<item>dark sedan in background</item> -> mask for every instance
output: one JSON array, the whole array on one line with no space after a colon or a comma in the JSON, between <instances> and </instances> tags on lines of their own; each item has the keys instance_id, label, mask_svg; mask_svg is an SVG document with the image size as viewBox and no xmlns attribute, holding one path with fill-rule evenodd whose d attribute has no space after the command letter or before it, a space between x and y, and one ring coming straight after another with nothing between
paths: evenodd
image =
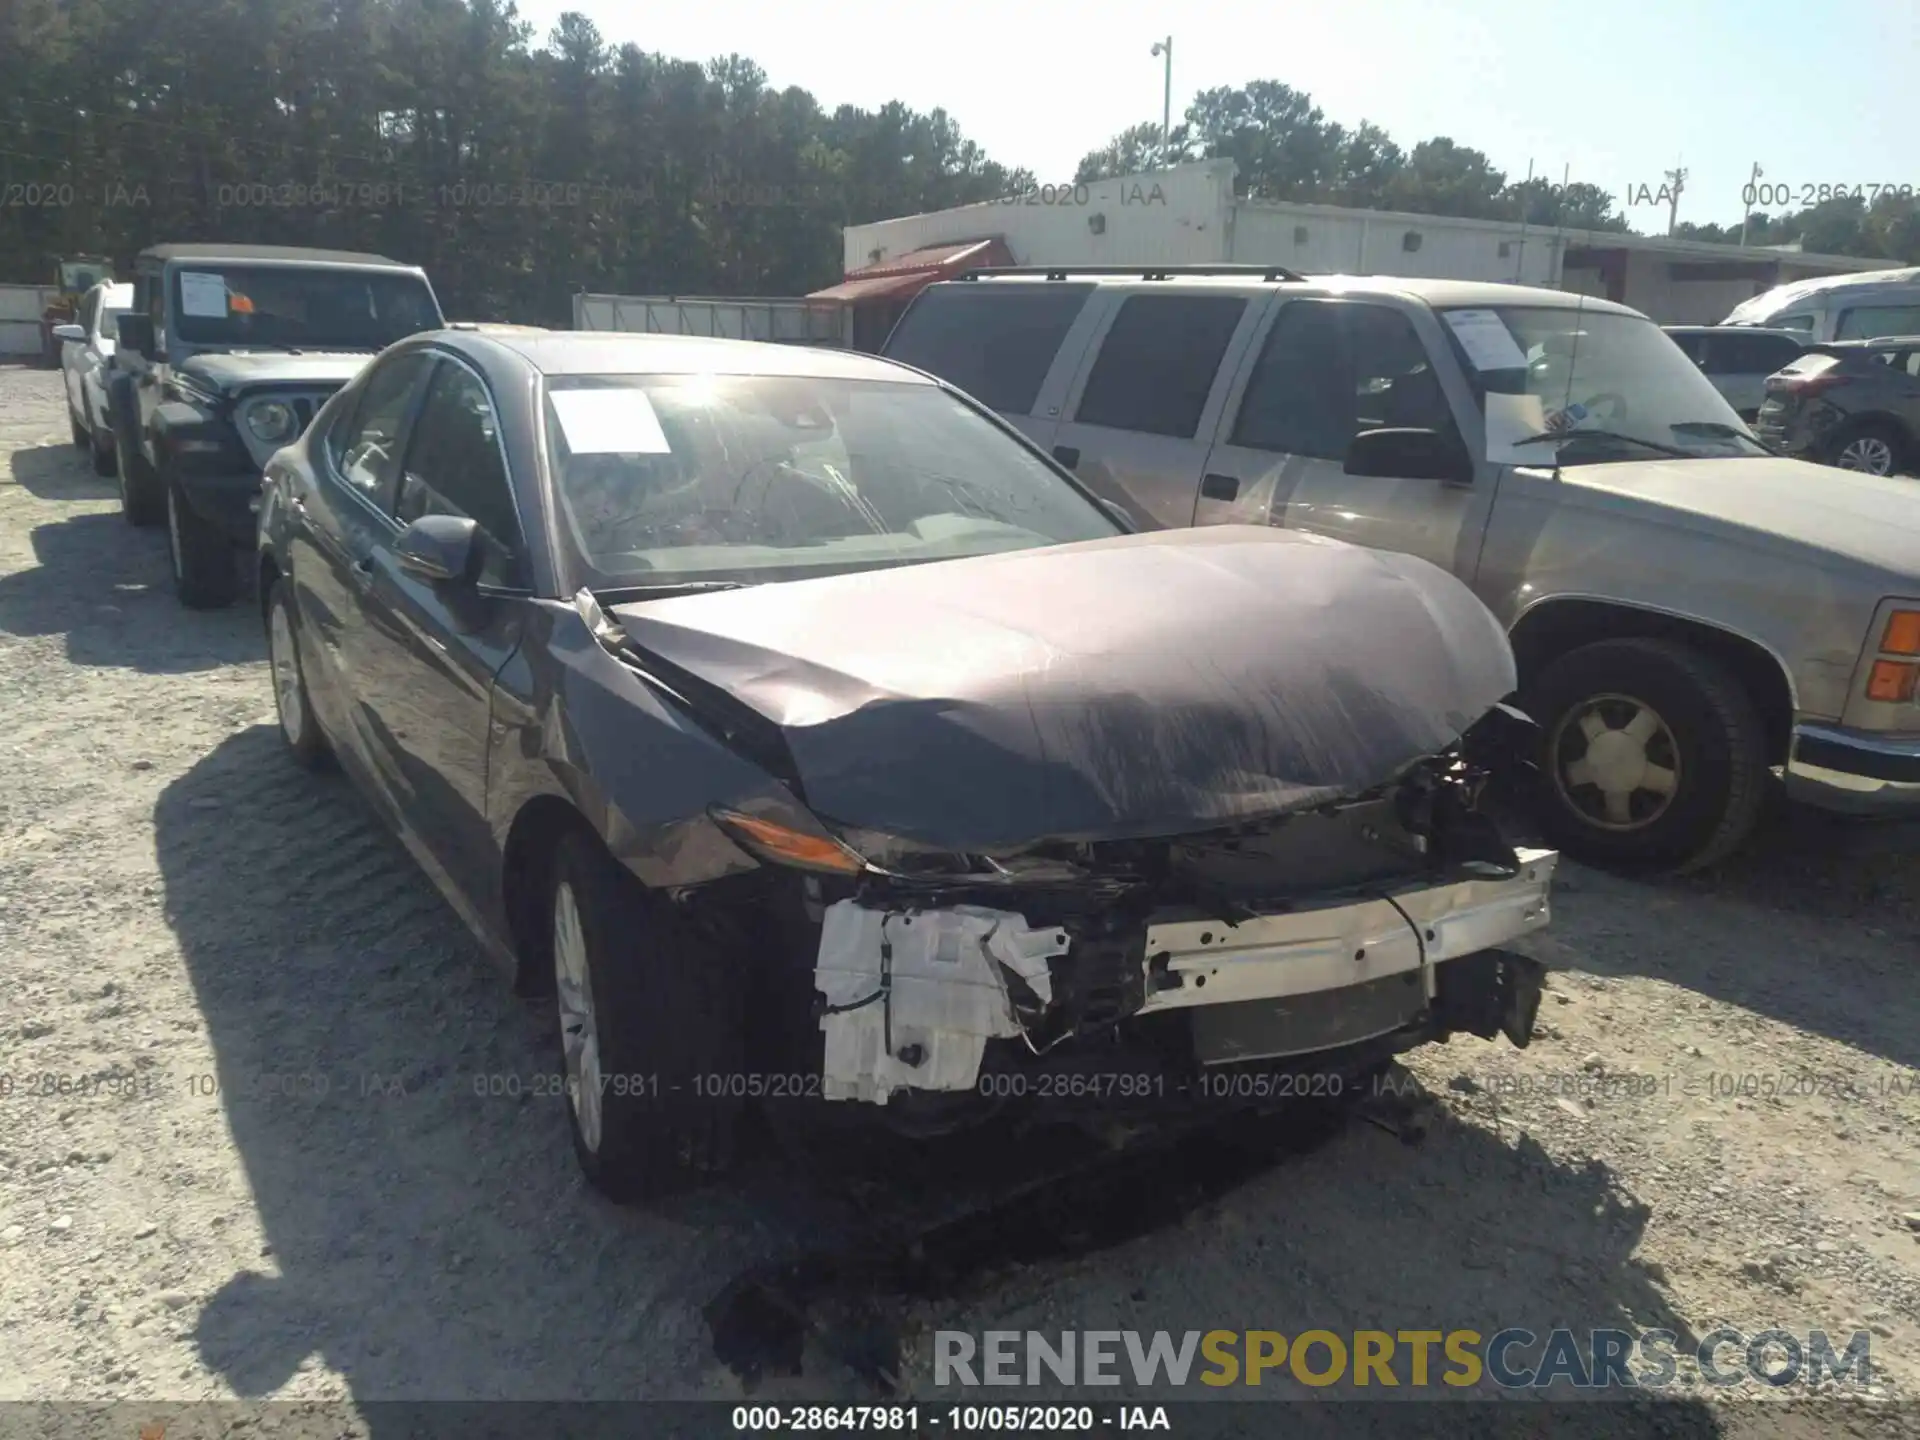
<instances>
[{"instance_id":1,"label":"dark sedan in background","mask_svg":"<svg viewBox=\"0 0 1920 1440\"><path fill-rule=\"evenodd\" d=\"M1814 347L1766 380L1766 395L1754 428L1758 437L1782 453L1880 476L1920 470L1920 336L1885 339L1827 342Z\"/></svg>"},{"instance_id":2,"label":"dark sedan in background","mask_svg":"<svg viewBox=\"0 0 1920 1440\"><path fill-rule=\"evenodd\" d=\"M268 467L257 556L281 730L295 758L316 765L331 751L522 989L555 998L575 1151L591 1180L614 1197L654 1195L724 1163L741 1104L782 1095L858 1104L912 1134L1053 1106L1068 1120L1128 1106L1150 1113L1223 1097L1337 1093L1347 1074L1456 1031L1528 1043L1540 967L1502 944L1546 922L1553 853L1513 848L1476 807L1515 672L1504 634L1463 585L1423 560L1257 526L1132 534L1051 460L970 398L912 369L856 354L721 341L480 329L418 335L383 352ZM1252 1065L1294 1077L1235 1089Z\"/></svg>"}]
</instances>

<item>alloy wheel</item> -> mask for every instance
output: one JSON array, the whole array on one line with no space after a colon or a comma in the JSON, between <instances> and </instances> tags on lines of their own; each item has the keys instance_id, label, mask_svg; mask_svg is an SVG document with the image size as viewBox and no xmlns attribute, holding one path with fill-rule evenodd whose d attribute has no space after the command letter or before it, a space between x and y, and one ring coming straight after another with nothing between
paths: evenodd
<instances>
[{"instance_id":1,"label":"alloy wheel","mask_svg":"<svg viewBox=\"0 0 1920 1440\"><path fill-rule=\"evenodd\" d=\"M601 1144L602 1108L600 1051L584 931L573 887L564 881L556 887L553 910L553 940L557 1001L569 1097L585 1149L597 1153Z\"/></svg>"},{"instance_id":2,"label":"alloy wheel","mask_svg":"<svg viewBox=\"0 0 1920 1440\"><path fill-rule=\"evenodd\" d=\"M1619 694L1595 695L1566 712L1554 729L1550 745L1554 783L1563 801L1589 823L1613 831L1640 830L1658 821L1670 807L1680 786L1680 754L1672 731L1656 710L1637 698Z\"/></svg>"},{"instance_id":3,"label":"alloy wheel","mask_svg":"<svg viewBox=\"0 0 1920 1440\"><path fill-rule=\"evenodd\" d=\"M1886 440L1876 435L1862 435L1852 438L1838 453L1835 461L1838 468L1878 475L1889 475L1893 468L1893 449Z\"/></svg>"},{"instance_id":4,"label":"alloy wheel","mask_svg":"<svg viewBox=\"0 0 1920 1440\"><path fill-rule=\"evenodd\" d=\"M289 742L297 747L303 741L307 722L296 643L288 606L282 602L273 605L269 629L269 642L276 703L281 726Z\"/></svg>"}]
</instances>

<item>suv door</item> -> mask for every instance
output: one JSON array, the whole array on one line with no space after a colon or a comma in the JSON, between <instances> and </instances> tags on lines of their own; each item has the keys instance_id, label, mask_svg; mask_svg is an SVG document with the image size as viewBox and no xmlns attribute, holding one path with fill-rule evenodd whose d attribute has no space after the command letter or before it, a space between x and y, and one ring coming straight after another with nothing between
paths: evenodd
<instances>
[{"instance_id":1,"label":"suv door","mask_svg":"<svg viewBox=\"0 0 1920 1440\"><path fill-rule=\"evenodd\" d=\"M496 877L485 801L492 683L518 645L522 616L515 597L528 594L529 560L510 480L496 406L481 376L457 358L441 356L407 440L394 515L400 527L428 515L463 516L477 521L480 554L475 578L434 583L401 567L394 549L397 530L379 536L369 557L363 601L369 644L379 655L366 669L360 693L398 779L405 822L464 894L477 903L490 896Z\"/></svg>"},{"instance_id":2,"label":"suv door","mask_svg":"<svg viewBox=\"0 0 1920 1440\"><path fill-rule=\"evenodd\" d=\"M1062 423L1054 435L1054 454L1097 494L1121 505L1145 528L1191 526L1208 444L1229 384L1271 297L1212 288L1139 293L1114 289L1101 293L1105 306L1094 356L1077 379L1070 400L1071 419Z\"/></svg>"},{"instance_id":3,"label":"suv door","mask_svg":"<svg viewBox=\"0 0 1920 1440\"><path fill-rule=\"evenodd\" d=\"M1471 583L1497 480L1494 468L1478 457L1482 448L1468 440L1467 449L1476 456L1474 483L1350 476L1343 471L1347 448L1359 430L1392 427L1431 428L1456 437L1478 437L1477 410L1430 311L1357 300L1298 297L1277 304L1253 355L1229 392L1207 461L1194 523L1269 523L1423 557Z\"/></svg>"},{"instance_id":4,"label":"suv door","mask_svg":"<svg viewBox=\"0 0 1920 1440\"><path fill-rule=\"evenodd\" d=\"M1061 281L969 281L932 284L915 298L885 341L881 354L938 376L995 410L1043 447L1052 444L1064 395L1084 353L1096 316L1087 302L1095 286Z\"/></svg>"}]
</instances>

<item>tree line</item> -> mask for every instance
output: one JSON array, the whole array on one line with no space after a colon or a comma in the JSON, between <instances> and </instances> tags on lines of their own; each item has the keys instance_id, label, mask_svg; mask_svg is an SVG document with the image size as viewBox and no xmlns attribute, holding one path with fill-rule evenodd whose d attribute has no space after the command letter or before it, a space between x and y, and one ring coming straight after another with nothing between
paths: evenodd
<instances>
[{"instance_id":1,"label":"tree line","mask_svg":"<svg viewBox=\"0 0 1920 1440\"><path fill-rule=\"evenodd\" d=\"M378 251L426 266L451 316L565 325L577 289L631 293L800 294L841 277L843 226L1020 194L1036 177L990 159L942 109L827 107L801 87L775 88L752 60L737 56L699 65L608 42L585 16L568 12L541 44L506 0L10 0L0 7L0 280L50 282L56 257L105 253L124 267L140 247L164 239L296 244ZM1134 127L1082 161L1079 180L1151 168L1185 158L1231 156L1245 192L1257 196L1624 230L1608 194L1594 186L1509 181L1481 152L1440 137L1403 150L1377 126L1330 123L1306 95L1276 81L1203 92L1165 142L1154 124ZM1823 211L1764 223L1765 244L1797 224L1810 250L1919 245L1911 212L1884 223L1863 212L1855 234Z\"/></svg>"},{"instance_id":2,"label":"tree line","mask_svg":"<svg viewBox=\"0 0 1920 1440\"><path fill-rule=\"evenodd\" d=\"M1276 80L1202 91L1166 136L1157 122L1136 124L1082 157L1075 179L1083 183L1191 159L1229 157L1236 162L1236 192L1250 199L1338 205L1486 219L1524 220L1531 225L1630 232L1623 198L1589 182L1557 183L1545 175L1515 180L1494 166L1485 153L1445 137L1428 138L1405 150L1379 127L1365 120L1350 128L1328 118L1307 94ZM1758 210L1749 218L1745 238L1748 245L1797 245L1808 251L1920 264L1920 201L1912 187L1859 191L1773 215ZM1677 237L1737 245L1742 226L1680 222L1673 231ZM1761 193L1788 192L1788 186L1766 186ZM1665 218L1667 197L1662 191L1658 213Z\"/></svg>"}]
</instances>

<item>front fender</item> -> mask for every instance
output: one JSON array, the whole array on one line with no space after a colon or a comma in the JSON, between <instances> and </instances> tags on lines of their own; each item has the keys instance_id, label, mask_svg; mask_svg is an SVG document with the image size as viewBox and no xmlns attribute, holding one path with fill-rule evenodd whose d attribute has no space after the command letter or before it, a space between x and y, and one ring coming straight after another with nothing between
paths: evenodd
<instances>
[{"instance_id":1,"label":"front fender","mask_svg":"<svg viewBox=\"0 0 1920 1440\"><path fill-rule=\"evenodd\" d=\"M580 614L565 602L539 601L530 608L526 638L496 680L488 793L489 822L503 854L515 822L528 805L543 797L561 799L586 819L619 860L650 888L676 888L701 884L760 867L713 824L706 810L715 803L766 814L799 808L791 792L750 761L734 752L594 639Z\"/></svg>"}]
</instances>

